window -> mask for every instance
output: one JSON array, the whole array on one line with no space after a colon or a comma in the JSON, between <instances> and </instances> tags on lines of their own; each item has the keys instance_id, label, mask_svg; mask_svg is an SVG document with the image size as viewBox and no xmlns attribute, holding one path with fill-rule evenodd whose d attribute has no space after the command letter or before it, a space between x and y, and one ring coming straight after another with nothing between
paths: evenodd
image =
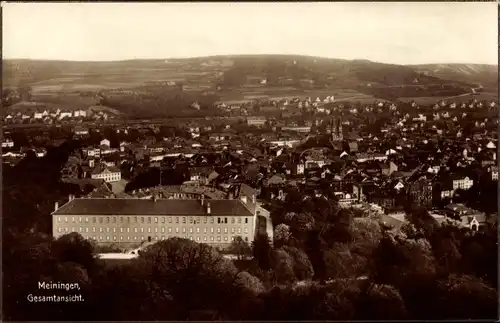
<instances>
[{"instance_id":1,"label":"window","mask_svg":"<svg viewBox=\"0 0 500 323\"><path fill-rule=\"evenodd\" d=\"M82 217L79 217L79 221L81 224L82 221Z\"/></svg>"},{"instance_id":2,"label":"window","mask_svg":"<svg viewBox=\"0 0 500 323\"><path fill-rule=\"evenodd\" d=\"M120 228L120 232L123 233L123 228Z\"/></svg>"},{"instance_id":3,"label":"window","mask_svg":"<svg viewBox=\"0 0 500 323\"><path fill-rule=\"evenodd\" d=\"M179 221L179 217L176 217L176 222L178 225Z\"/></svg>"},{"instance_id":4,"label":"window","mask_svg":"<svg viewBox=\"0 0 500 323\"><path fill-rule=\"evenodd\" d=\"M219 235L217 238L217 241L221 241L221 237Z\"/></svg>"},{"instance_id":5,"label":"window","mask_svg":"<svg viewBox=\"0 0 500 323\"><path fill-rule=\"evenodd\" d=\"M179 228L176 228L175 232L176 230L176 233L179 233ZM170 228L169 227L169 229L170 229Z\"/></svg>"},{"instance_id":6,"label":"window","mask_svg":"<svg viewBox=\"0 0 500 323\"><path fill-rule=\"evenodd\" d=\"M140 231L142 233L144 233L144 228L141 228Z\"/></svg>"},{"instance_id":7,"label":"window","mask_svg":"<svg viewBox=\"0 0 500 323\"><path fill-rule=\"evenodd\" d=\"M136 228L134 228L134 233L137 233L138 231L138 229Z\"/></svg>"},{"instance_id":8,"label":"window","mask_svg":"<svg viewBox=\"0 0 500 323\"><path fill-rule=\"evenodd\" d=\"M168 232L171 233L172 232L172 228L168 228Z\"/></svg>"},{"instance_id":9,"label":"window","mask_svg":"<svg viewBox=\"0 0 500 323\"><path fill-rule=\"evenodd\" d=\"M205 237L204 236L203 241L207 241L207 237Z\"/></svg>"},{"instance_id":10,"label":"window","mask_svg":"<svg viewBox=\"0 0 500 323\"><path fill-rule=\"evenodd\" d=\"M228 236L224 237L224 241L228 241L228 237L226 237Z\"/></svg>"},{"instance_id":11,"label":"window","mask_svg":"<svg viewBox=\"0 0 500 323\"><path fill-rule=\"evenodd\" d=\"M183 228L182 231L184 233L186 233L186 228Z\"/></svg>"},{"instance_id":12,"label":"window","mask_svg":"<svg viewBox=\"0 0 500 323\"><path fill-rule=\"evenodd\" d=\"M112 219L112 223L116 223L116 217L113 217Z\"/></svg>"},{"instance_id":13,"label":"window","mask_svg":"<svg viewBox=\"0 0 500 323\"><path fill-rule=\"evenodd\" d=\"M207 224L207 219L208 218L204 217L203 222L205 224Z\"/></svg>"},{"instance_id":14,"label":"window","mask_svg":"<svg viewBox=\"0 0 500 323\"><path fill-rule=\"evenodd\" d=\"M227 216L225 219L224 217L224 223L227 224L228 222Z\"/></svg>"},{"instance_id":15,"label":"window","mask_svg":"<svg viewBox=\"0 0 500 323\"><path fill-rule=\"evenodd\" d=\"M127 240L130 240L130 236L127 236Z\"/></svg>"},{"instance_id":16,"label":"window","mask_svg":"<svg viewBox=\"0 0 500 323\"><path fill-rule=\"evenodd\" d=\"M85 232L88 233L89 232L89 228L85 228Z\"/></svg>"},{"instance_id":17,"label":"window","mask_svg":"<svg viewBox=\"0 0 500 323\"><path fill-rule=\"evenodd\" d=\"M127 228L127 231L125 232L129 233L130 232L130 228Z\"/></svg>"},{"instance_id":18,"label":"window","mask_svg":"<svg viewBox=\"0 0 500 323\"><path fill-rule=\"evenodd\" d=\"M192 224L193 224L194 220L191 216L189 219L189 223Z\"/></svg>"},{"instance_id":19,"label":"window","mask_svg":"<svg viewBox=\"0 0 500 323\"><path fill-rule=\"evenodd\" d=\"M238 228L237 232L238 230L238 233L241 233L241 228Z\"/></svg>"},{"instance_id":20,"label":"window","mask_svg":"<svg viewBox=\"0 0 500 323\"><path fill-rule=\"evenodd\" d=\"M211 233L214 233L214 228L211 228Z\"/></svg>"},{"instance_id":21,"label":"window","mask_svg":"<svg viewBox=\"0 0 500 323\"><path fill-rule=\"evenodd\" d=\"M113 236L113 240L116 241L117 240L116 236Z\"/></svg>"},{"instance_id":22,"label":"window","mask_svg":"<svg viewBox=\"0 0 500 323\"><path fill-rule=\"evenodd\" d=\"M168 217L168 223L172 223L172 218L170 217Z\"/></svg>"},{"instance_id":23,"label":"window","mask_svg":"<svg viewBox=\"0 0 500 323\"><path fill-rule=\"evenodd\" d=\"M120 223L123 223L123 218L124 217L120 216Z\"/></svg>"},{"instance_id":24,"label":"window","mask_svg":"<svg viewBox=\"0 0 500 323\"><path fill-rule=\"evenodd\" d=\"M219 227L217 230L217 233L221 233L221 229Z\"/></svg>"},{"instance_id":25,"label":"window","mask_svg":"<svg viewBox=\"0 0 500 323\"><path fill-rule=\"evenodd\" d=\"M209 238L211 239L209 240L214 241L214 237L213 236Z\"/></svg>"},{"instance_id":26,"label":"window","mask_svg":"<svg viewBox=\"0 0 500 323\"><path fill-rule=\"evenodd\" d=\"M148 219L148 223L151 223L151 217L146 218Z\"/></svg>"},{"instance_id":27,"label":"window","mask_svg":"<svg viewBox=\"0 0 500 323\"><path fill-rule=\"evenodd\" d=\"M182 223L185 224L186 222L186 217L183 217L182 219Z\"/></svg>"},{"instance_id":28,"label":"window","mask_svg":"<svg viewBox=\"0 0 500 323\"><path fill-rule=\"evenodd\" d=\"M248 232L248 228L245 228L244 231L245 234L249 233Z\"/></svg>"},{"instance_id":29,"label":"window","mask_svg":"<svg viewBox=\"0 0 500 323\"><path fill-rule=\"evenodd\" d=\"M130 217L127 217L127 223L130 223Z\"/></svg>"},{"instance_id":30,"label":"window","mask_svg":"<svg viewBox=\"0 0 500 323\"><path fill-rule=\"evenodd\" d=\"M61 222L62 219L60 218L62 217L58 217L58 222Z\"/></svg>"},{"instance_id":31,"label":"window","mask_svg":"<svg viewBox=\"0 0 500 323\"><path fill-rule=\"evenodd\" d=\"M165 232L165 228L161 228L161 232L164 233Z\"/></svg>"},{"instance_id":32,"label":"window","mask_svg":"<svg viewBox=\"0 0 500 323\"><path fill-rule=\"evenodd\" d=\"M235 219L233 216L231 219L231 223L234 224L235 223Z\"/></svg>"},{"instance_id":33,"label":"window","mask_svg":"<svg viewBox=\"0 0 500 323\"><path fill-rule=\"evenodd\" d=\"M123 240L123 236L120 236L120 240Z\"/></svg>"},{"instance_id":34,"label":"window","mask_svg":"<svg viewBox=\"0 0 500 323\"><path fill-rule=\"evenodd\" d=\"M74 224L75 221L75 217L72 217L72 221Z\"/></svg>"},{"instance_id":35,"label":"window","mask_svg":"<svg viewBox=\"0 0 500 323\"><path fill-rule=\"evenodd\" d=\"M103 232L103 228L101 226L99 229L99 232Z\"/></svg>"},{"instance_id":36,"label":"window","mask_svg":"<svg viewBox=\"0 0 500 323\"><path fill-rule=\"evenodd\" d=\"M224 228L224 233L228 233L228 228Z\"/></svg>"},{"instance_id":37,"label":"window","mask_svg":"<svg viewBox=\"0 0 500 323\"><path fill-rule=\"evenodd\" d=\"M248 218L245 218L245 224L248 224Z\"/></svg>"},{"instance_id":38,"label":"window","mask_svg":"<svg viewBox=\"0 0 500 323\"><path fill-rule=\"evenodd\" d=\"M200 237L196 237L196 240L199 241L200 241Z\"/></svg>"},{"instance_id":39,"label":"window","mask_svg":"<svg viewBox=\"0 0 500 323\"><path fill-rule=\"evenodd\" d=\"M211 218L210 221L211 224L214 224L214 218Z\"/></svg>"},{"instance_id":40,"label":"window","mask_svg":"<svg viewBox=\"0 0 500 323\"><path fill-rule=\"evenodd\" d=\"M195 223L198 224L200 223L200 217L197 217Z\"/></svg>"},{"instance_id":41,"label":"window","mask_svg":"<svg viewBox=\"0 0 500 323\"><path fill-rule=\"evenodd\" d=\"M110 236L106 236L106 240L110 240Z\"/></svg>"},{"instance_id":42,"label":"window","mask_svg":"<svg viewBox=\"0 0 500 323\"><path fill-rule=\"evenodd\" d=\"M116 232L116 228L113 228L113 232L115 233Z\"/></svg>"},{"instance_id":43,"label":"window","mask_svg":"<svg viewBox=\"0 0 500 323\"><path fill-rule=\"evenodd\" d=\"M96 232L96 228L94 226L92 229L93 232Z\"/></svg>"},{"instance_id":44,"label":"window","mask_svg":"<svg viewBox=\"0 0 500 323\"><path fill-rule=\"evenodd\" d=\"M144 223L144 217L140 217L141 224L142 223Z\"/></svg>"},{"instance_id":45,"label":"window","mask_svg":"<svg viewBox=\"0 0 500 323\"><path fill-rule=\"evenodd\" d=\"M62 228L58 228L58 232L62 232Z\"/></svg>"},{"instance_id":46,"label":"window","mask_svg":"<svg viewBox=\"0 0 500 323\"><path fill-rule=\"evenodd\" d=\"M221 223L221 219L219 218L217 218L217 223L220 224Z\"/></svg>"},{"instance_id":47,"label":"window","mask_svg":"<svg viewBox=\"0 0 500 323\"><path fill-rule=\"evenodd\" d=\"M102 225L103 221L103 217L99 217L99 223L101 223Z\"/></svg>"},{"instance_id":48,"label":"window","mask_svg":"<svg viewBox=\"0 0 500 323\"><path fill-rule=\"evenodd\" d=\"M190 228L189 231L191 233L193 233L193 228Z\"/></svg>"},{"instance_id":49,"label":"window","mask_svg":"<svg viewBox=\"0 0 500 323\"><path fill-rule=\"evenodd\" d=\"M138 220L137 216L134 216L134 222L137 223L138 221Z\"/></svg>"},{"instance_id":50,"label":"window","mask_svg":"<svg viewBox=\"0 0 500 323\"><path fill-rule=\"evenodd\" d=\"M108 217L110 216L106 217L106 223L110 223L110 217Z\"/></svg>"},{"instance_id":51,"label":"window","mask_svg":"<svg viewBox=\"0 0 500 323\"><path fill-rule=\"evenodd\" d=\"M158 217L155 217L154 219L154 223L158 223Z\"/></svg>"},{"instance_id":52,"label":"window","mask_svg":"<svg viewBox=\"0 0 500 323\"><path fill-rule=\"evenodd\" d=\"M241 218L242 217L238 218L238 223L241 224Z\"/></svg>"},{"instance_id":53,"label":"window","mask_svg":"<svg viewBox=\"0 0 500 323\"><path fill-rule=\"evenodd\" d=\"M234 235L235 231L235 228L232 228L231 230L231 234L232 232Z\"/></svg>"},{"instance_id":54,"label":"window","mask_svg":"<svg viewBox=\"0 0 500 323\"><path fill-rule=\"evenodd\" d=\"M204 233L207 233L207 228L204 228Z\"/></svg>"}]
</instances>

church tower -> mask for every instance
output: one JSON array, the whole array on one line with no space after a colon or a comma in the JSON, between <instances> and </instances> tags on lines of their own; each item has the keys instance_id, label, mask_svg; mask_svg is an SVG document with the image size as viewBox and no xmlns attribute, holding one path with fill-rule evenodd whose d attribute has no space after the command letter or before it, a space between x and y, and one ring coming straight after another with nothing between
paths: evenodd
<instances>
[{"instance_id":1,"label":"church tower","mask_svg":"<svg viewBox=\"0 0 500 323\"><path fill-rule=\"evenodd\" d=\"M332 117L330 128L331 126L331 131L332 141L336 142L341 141L343 141L343 135L342 122L341 118L334 117L333 119Z\"/></svg>"}]
</instances>

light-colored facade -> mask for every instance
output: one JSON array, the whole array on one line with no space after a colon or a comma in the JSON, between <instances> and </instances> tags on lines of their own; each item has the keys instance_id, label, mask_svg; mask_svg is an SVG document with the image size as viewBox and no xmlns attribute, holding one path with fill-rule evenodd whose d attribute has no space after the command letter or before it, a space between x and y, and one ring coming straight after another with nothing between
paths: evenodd
<instances>
[{"instance_id":1,"label":"light-colored facade","mask_svg":"<svg viewBox=\"0 0 500 323\"><path fill-rule=\"evenodd\" d=\"M468 190L473 184L473 180L466 176L467 177L462 178L458 178L453 180L453 190L461 189L466 190Z\"/></svg>"},{"instance_id":2,"label":"light-colored facade","mask_svg":"<svg viewBox=\"0 0 500 323\"><path fill-rule=\"evenodd\" d=\"M103 170L102 172L96 173L91 174L91 178L94 179L102 179L106 181L107 182L113 182L120 181L121 179L121 171L117 169L116 170L112 167Z\"/></svg>"},{"instance_id":3,"label":"light-colored facade","mask_svg":"<svg viewBox=\"0 0 500 323\"><path fill-rule=\"evenodd\" d=\"M101 244L117 244L125 247L142 243L167 239L175 237L189 239L200 243L204 243L218 247L227 247L236 236L240 236L250 244L254 238L257 209L246 205L242 200L206 200L140 199L71 199L59 209L56 203L56 210L52 213L53 229L54 238L73 232L77 232L87 239L92 239Z\"/></svg>"}]
</instances>

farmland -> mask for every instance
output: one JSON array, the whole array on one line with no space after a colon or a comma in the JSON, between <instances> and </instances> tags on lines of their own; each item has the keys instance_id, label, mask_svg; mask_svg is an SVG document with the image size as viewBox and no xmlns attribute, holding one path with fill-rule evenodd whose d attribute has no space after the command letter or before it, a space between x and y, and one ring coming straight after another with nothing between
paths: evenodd
<instances>
[{"instance_id":1,"label":"farmland","mask_svg":"<svg viewBox=\"0 0 500 323\"><path fill-rule=\"evenodd\" d=\"M441 65L437 69L430 65L422 66L408 66L384 64L361 60L346 60L290 55L257 55L253 56L221 56L198 58L166 60L137 60L113 62L75 62L53 61L5 60L3 77L4 87L30 88L32 101L40 102L55 108L74 109L101 104L135 117L192 116L215 115L210 108L216 101L239 102L265 98L273 99L335 96L336 101L372 102L376 100L415 100L434 103L441 98L450 97L468 100L471 88L482 84L483 79L489 93L481 93L477 98L492 98L491 86L494 69L488 66L451 67L447 69ZM201 111L190 109L192 102L200 103Z\"/></svg>"}]
</instances>

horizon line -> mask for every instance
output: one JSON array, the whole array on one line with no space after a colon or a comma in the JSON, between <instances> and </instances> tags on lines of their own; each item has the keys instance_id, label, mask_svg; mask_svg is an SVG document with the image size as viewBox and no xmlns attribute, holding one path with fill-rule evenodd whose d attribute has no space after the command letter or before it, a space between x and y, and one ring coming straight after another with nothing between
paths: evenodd
<instances>
[{"instance_id":1,"label":"horizon line","mask_svg":"<svg viewBox=\"0 0 500 323\"><path fill-rule=\"evenodd\" d=\"M134 58L105 60L78 60L70 59L48 58L9 58L3 57L2 61L14 60L33 61L59 62L78 63L114 63L132 61L158 61L179 60L200 59L216 57L233 57L256 56L292 56L308 58L315 58L328 60L351 61L364 61L381 64L406 66L429 65L481 65L498 66L500 63L483 63L461 62L437 62L415 63L393 63L377 61L361 58L340 58L321 56L298 54L275 54L272 53L268 54L220 54L196 56L175 57L161 58Z\"/></svg>"}]
</instances>

